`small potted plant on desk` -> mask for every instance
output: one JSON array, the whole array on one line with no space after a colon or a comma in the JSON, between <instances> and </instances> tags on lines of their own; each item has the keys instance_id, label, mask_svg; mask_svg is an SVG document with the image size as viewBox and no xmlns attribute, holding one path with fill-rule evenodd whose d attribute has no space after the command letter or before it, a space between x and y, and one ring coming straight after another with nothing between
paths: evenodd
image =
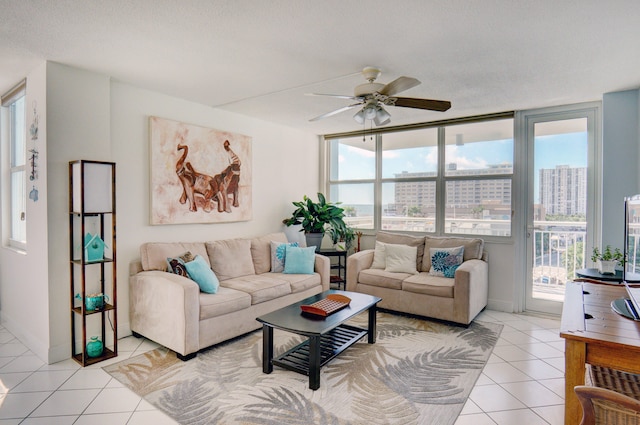
<instances>
[{"instance_id":1,"label":"small potted plant on desk","mask_svg":"<svg viewBox=\"0 0 640 425\"><path fill-rule=\"evenodd\" d=\"M615 267L619 264L624 265L624 255L619 248L616 248L612 251L611 245L607 245L602 253L599 251L598 247L594 247L591 258L592 262L597 263L598 272L602 274L615 274Z\"/></svg>"},{"instance_id":2,"label":"small potted plant on desk","mask_svg":"<svg viewBox=\"0 0 640 425\"><path fill-rule=\"evenodd\" d=\"M305 195L302 201L292 203L298 208L292 214L291 218L283 220L283 223L288 226L301 224L306 238L307 246L316 246L316 252L320 249L321 243L325 232L325 228L331 228L344 229L346 226L343 220L344 214L344 210L336 205L339 203L327 202L325 197L322 193L318 193L318 202L315 202L310 198Z\"/></svg>"}]
</instances>

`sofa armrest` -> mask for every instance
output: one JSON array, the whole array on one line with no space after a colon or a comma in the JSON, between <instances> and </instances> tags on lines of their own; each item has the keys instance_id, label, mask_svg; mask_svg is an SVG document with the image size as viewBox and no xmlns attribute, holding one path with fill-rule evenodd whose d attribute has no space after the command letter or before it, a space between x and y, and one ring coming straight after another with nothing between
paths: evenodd
<instances>
[{"instance_id":1,"label":"sofa armrest","mask_svg":"<svg viewBox=\"0 0 640 425\"><path fill-rule=\"evenodd\" d=\"M315 260L314 271L320 274L321 282L323 291L330 290L330 259L324 255L315 254Z\"/></svg>"},{"instance_id":2,"label":"sofa armrest","mask_svg":"<svg viewBox=\"0 0 640 425\"><path fill-rule=\"evenodd\" d=\"M132 331L140 334L183 355L187 355L199 351L199 286L192 280L175 274L159 271L144 271L129 278L130 310L130 323Z\"/></svg>"},{"instance_id":3,"label":"sofa armrest","mask_svg":"<svg viewBox=\"0 0 640 425\"><path fill-rule=\"evenodd\" d=\"M354 291L358 282L358 278L360 271L370 268L373 262L374 252L373 248L355 253L347 258L347 274L346 291Z\"/></svg>"},{"instance_id":4,"label":"sofa armrest","mask_svg":"<svg viewBox=\"0 0 640 425\"><path fill-rule=\"evenodd\" d=\"M459 266L455 273L454 296L454 302L455 316L461 319L461 322L470 323L474 316L487 305L488 299L488 263L482 260L472 259L464 262Z\"/></svg>"},{"instance_id":5,"label":"sofa armrest","mask_svg":"<svg viewBox=\"0 0 640 425\"><path fill-rule=\"evenodd\" d=\"M130 262L129 267L129 276L133 276L143 271L142 264L140 260L135 260Z\"/></svg>"}]
</instances>

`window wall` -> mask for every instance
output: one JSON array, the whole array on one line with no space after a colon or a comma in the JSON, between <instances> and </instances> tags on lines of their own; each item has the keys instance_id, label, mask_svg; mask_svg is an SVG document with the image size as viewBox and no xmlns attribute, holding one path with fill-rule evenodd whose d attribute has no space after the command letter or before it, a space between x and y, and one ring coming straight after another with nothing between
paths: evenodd
<instances>
[{"instance_id":1,"label":"window wall","mask_svg":"<svg viewBox=\"0 0 640 425\"><path fill-rule=\"evenodd\" d=\"M442 234L457 234L495 236L511 236L511 193L513 177L513 113L496 117L454 121L409 128L395 128L364 137L360 134L327 136L327 192L331 201L340 202L345 209L348 224L355 228L365 230L385 230Z\"/></svg>"}]
</instances>

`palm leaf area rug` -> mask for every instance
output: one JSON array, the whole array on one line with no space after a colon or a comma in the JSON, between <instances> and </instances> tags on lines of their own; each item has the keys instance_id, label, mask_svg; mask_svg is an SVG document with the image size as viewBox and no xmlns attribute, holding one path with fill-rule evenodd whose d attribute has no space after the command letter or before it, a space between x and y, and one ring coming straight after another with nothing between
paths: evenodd
<instances>
[{"instance_id":1,"label":"palm leaf area rug","mask_svg":"<svg viewBox=\"0 0 640 425\"><path fill-rule=\"evenodd\" d=\"M262 331L257 331L202 351L193 359L186 362L177 359L174 352L160 348L103 368L106 372L181 424L267 424L271 425L352 424L453 424L490 355L502 329L501 324L474 322L467 328L378 311L376 344L368 344L365 337L342 353L322 368L320 388L315 391L308 389L308 377L276 366L271 374L262 373ZM274 334L274 352L276 356L303 341L303 337L275 329ZM367 328L367 313L350 320L350 324Z\"/></svg>"}]
</instances>

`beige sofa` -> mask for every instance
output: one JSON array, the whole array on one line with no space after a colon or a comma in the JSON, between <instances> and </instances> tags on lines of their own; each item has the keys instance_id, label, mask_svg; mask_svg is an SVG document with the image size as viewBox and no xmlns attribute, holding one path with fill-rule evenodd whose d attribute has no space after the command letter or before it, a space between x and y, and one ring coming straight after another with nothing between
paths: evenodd
<instances>
[{"instance_id":1,"label":"beige sofa","mask_svg":"<svg viewBox=\"0 0 640 425\"><path fill-rule=\"evenodd\" d=\"M365 250L349 256L347 262L347 290L374 295L383 299L377 306L386 309L429 317L468 325L487 304L488 294L488 258L481 239L450 237L417 237L386 232L379 232L376 237L376 249ZM429 273L431 266L430 249L452 248L464 246L463 262L455 271L455 278L434 276ZM384 257L384 244L391 244L395 248L399 245L415 247L416 264L414 271L389 271L389 264L383 263L382 268L372 268L375 253L377 262Z\"/></svg>"},{"instance_id":2,"label":"beige sofa","mask_svg":"<svg viewBox=\"0 0 640 425\"><path fill-rule=\"evenodd\" d=\"M271 241L286 243L287 239L284 233L275 233L251 239L242 238L196 243L144 243L141 248L141 258L130 265L130 322L133 335L146 337L176 352L181 359L186 360L195 356L199 350L254 330L261 326L256 317L283 307L329 289L330 260L326 257L315 255L314 274L271 273ZM202 293L199 286L189 278L167 272L167 258L174 258L188 251L195 255L199 254L206 260L221 283L216 294Z\"/></svg>"}]
</instances>

